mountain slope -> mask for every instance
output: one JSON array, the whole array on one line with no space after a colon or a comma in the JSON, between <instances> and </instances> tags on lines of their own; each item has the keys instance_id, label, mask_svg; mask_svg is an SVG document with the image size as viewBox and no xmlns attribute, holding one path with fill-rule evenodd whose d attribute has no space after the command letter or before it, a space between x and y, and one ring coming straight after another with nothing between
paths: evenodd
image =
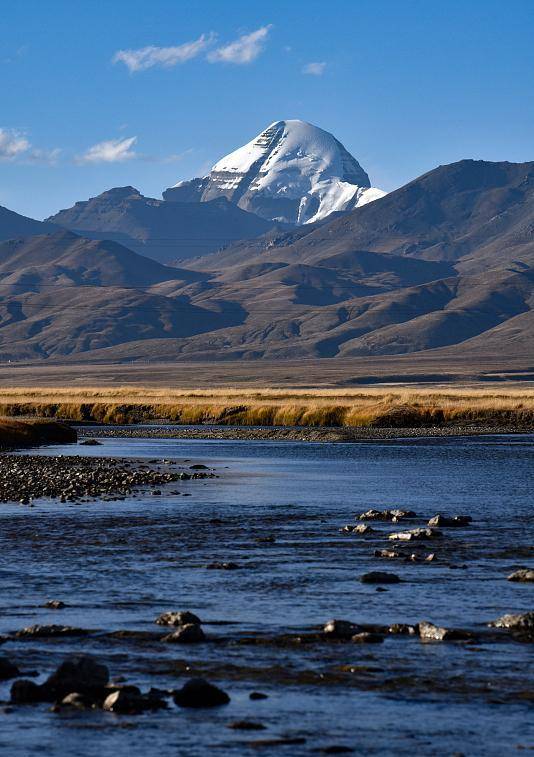
<instances>
[{"instance_id":1,"label":"mountain slope","mask_svg":"<svg viewBox=\"0 0 534 757\"><path fill-rule=\"evenodd\" d=\"M371 187L368 175L338 140L326 131L300 120L275 121L247 144L216 162L207 177L179 183L162 194L167 201L205 202L223 196L242 208L265 218L295 224L315 222L334 212L350 209L368 203L384 193Z\"/></svg>"},{"instance_id":2,"label":"mountain slope","mask_svg":"<svg viewBox=\"0 0 534 757\"><path fill-rule=\"evenodd\" d=\"M58 230L54 224L35 220L19 214L4 207L0 206L0 241L37 234L44 234Z\"/></svg>"},{"instance_id":3,"label":"mountain slope","mask_svg":"<svg viewBox=\"0 0 534 757\"><path fill-rule=\"evenodd\" d=\"M241 310L213 297L207 307L196 306L182 290L201 282L206 275L165 266L142 257L114 242L83 239L62 229L54 234L8 241L0 244L0 360L11 360L41 358L78 353L120 345L135 340L151 340L161 338L183 338L236 324L242 320ZM166 293L157 292L158 287L167 288Z\"/></svg>"},{"instance_id":4,"label":"mountain slope","mask_svg":"<svg viewBox=\"0 0 534 757\"><path fill-rule=\"evenodd\" d=\"M520 164L465 160L448 166L441 166L380 199L324 225L286 249L276 251L283 259L316 264L340 254L361 250L400 255L412 258L449 262L459 265L461 270L480 271L518 259L531 265L534 240L534 162Z\"/></svg>"},{"instance_id":5,"label":"mountain slope","mask_svg":"<svg viewBox=\"0 0 534 757\"><path fill-rule=\"evenodd\" d=\"M87 201L77 202L72 208L61 211L47 220L89 238L111 239L142 255L164 262L193 257L211 252L231 242L264 234L273 227L272 223L242 210L223 198L205 203L170 203L145 197L132 187L113 188Z\"/></svg>"},{"instance_id":6,"label":"mountain slope","mask_svg":"<svg viewBox=\"0 0 534 757\"><path fill-rule=\"evenodd\" d=\"M517 164L464 161L431 172L383 198L331 220L266 234L188 263L188 269L174 269L143 258L113 242L81 239L66 232L0 244L0 355L14 359L32 356L77 355L86 359L206 360L315 357L341 359L361 356L424 353L483 355L485 349L503 356L521 354L534 361L534 163Z\"/></svg>"}]
</instances>

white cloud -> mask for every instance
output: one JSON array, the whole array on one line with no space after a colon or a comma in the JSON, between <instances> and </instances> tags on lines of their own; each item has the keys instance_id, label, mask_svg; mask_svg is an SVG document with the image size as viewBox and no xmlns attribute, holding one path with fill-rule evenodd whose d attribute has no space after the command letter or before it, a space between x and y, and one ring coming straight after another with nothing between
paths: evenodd
<instances>
[{"instance_id":1,"label":"white cloud","mask_svg":"<svg viewBox=\"0 0 534 757\"><path fill-rule=\"evenodd\" d=\"M123 62L132 73L144 70L156 66L168 68L181 64L196 57L215 41L216 35L211 33L203 34L196 40L181 44L181 45L168 47L148 46L140 49L120 50L113 56L112 63Z\"/></svg>"},{"instance_id":2,"label":"white cloud","mask_svg":"<svg viewBox=\"0 0 534 757\"><path fill-rule=\"evenodd\" d=\"M303 66L302 71L303 75L304 74L316 76L320 76L323 74L326 67L326 62L311 62Z\"/></svg>"},{"instance_id":3,"label":"white cloud","mask_svg":"<svg viewBox=\"0 0 534 757\"><path fill-rule=\"evenodd\" d=\"M92 146L84 153L75 160L80 164L95 163L107 163L122 162L137 157L137 154L131 149L137 140L137 136L120 139L114 139L103 141Z\"/></svg>"},{"instance_id":4,"label":"white cloud","mask_svg":"<svg viewBox=\"0 0 534 757\"><path fill-rule=\"evenodd\" d=\"M214 63L218 62L240 64L247 64L252 62L259 56L263 49L272 25L269 24L239 38L233 42L219 48L208 54L207 58L210 62Z\"/></svg>"},{"instance_id":5,"label":"white cloud","mask_svg":"<svg viewBox=\"0 0 534 757\"><path fill-rule=\"evenodd\" d=\"M31 146L29 140L25 137L23 133L15 129L1 128L0 126L0 160L13 160L21 156L29 150Z\"/></svg>"}]
</instances>

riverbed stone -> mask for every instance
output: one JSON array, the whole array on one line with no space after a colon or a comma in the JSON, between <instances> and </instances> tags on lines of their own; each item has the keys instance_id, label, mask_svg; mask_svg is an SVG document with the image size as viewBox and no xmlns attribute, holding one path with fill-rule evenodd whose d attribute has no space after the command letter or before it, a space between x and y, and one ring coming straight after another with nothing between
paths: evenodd
<instances>
[{"instance_id":1,"label":"riverbed stone","mask_svg":"<svg viewBox=\"0 0 534 757\"><path fill-rule=\"evenodd\" d=\"M102 690L109 683L109 672L108 668L89 655L74 655L64 660L56 670L41 686L46 701L62 700L66 695L74 692L93 695Z\"/></svg>"},{"instance_id":2,"label":"riverbed stone","mask_svg":"<svg viewBox=\"0 0 534 757\"><path fill-rule=\"evenodd\" d=\"M189 611L169 611L161 614L156 618L155 623L159 625L176 626L180 626L190 624L201 624L200 618L195 614Z\"/></svg>"},{"instance_id":3,"label":"riverbed stone","mask_svg":"<svg viewBox=\"0 0 534 757\"><path fill-rule=\"evenodd\" d=\"M186 644L197 643L205 641L206 639L205 635L200 625L195 623L190 623L178 627L175 631L163 637L162 641L172 643L177 643Z\"/></svg>"},{"instance_id":4,"label":"riverbed stone","mask_svg":"<svg viewBox=\"0 0 534 757\"><path fill-rule=\"evenodd\" d=\"M469 632L458 629L449 629L437 626L427 621L420 621L418 625L419 635L422 641L458 641L472 639L474 635Z\"/></svg>"},{"instance_id":5,"label":"riverbed stone","mask_svg":"<svg viewBox=\"0 0 534 757\"><path fill-rule=\"evenodd\" d=\"M102 706L104 710L118 714L139 714L145 711L165 708L167 706L165 701L160 697L152 695L143 695L132 689L136 687L124 687L108 695L105 699Z\"/></svg>"},{"instance_id":6,"label":"riverbed stone","mask_svg":"<svg viewBox=\"0 0 534 757\"><path fill-rule=\"evenodd\" d=\"M507 578L508 581L526 583L534 582L534 569L518 569L510 574Z\"/></svg>"},{"instance_id":7,"label":"riverbed stone","mask_svg":"<svg viewBox=\"0 0 534 757\"><path fill-rule=\"evenodd\" d=\"M3 655L0 655L0 681L3 681L15 678L21 674L17 666L9 660L9 658Z\"/></svg>"},{"instance_id":8,"label":"riverbed stone","mask_svg":"<svg viewBox=\"0 0 534 757\"><path fill-rule=\"evenodd\" d=\"M366 535L374 532L374 529L370 526L366 524L360 524L358 525L352 529L352 532L361 535Z\"/></svg>"},{"instance_id":9,"label":"riverbed stone","mask_svg":"<svg viewBox=\"0 0 534 757\"><path fill-rule=\"evenodd\" d=\"M346 620L333 619L326 623L323 628L323 634L326 638L333 639L349 639L361 630L358 625Z\"/></svg>"},{"instance_id":10,"label":"riverbed stone","mask_svg":"<svg viewBox=\"0 0 534 757\"><path fill-rule=\"evenodd\" d=\"M472 521L472 517L467 515L447 516L439 513L428 520L428 526L432 528L439 527L461 527L468 526Z\"/></svg>"},{"instance_id":11,"label":"riverbed stone","mask_svg":"<svg viewBox=\"0 0 534 757\"><path fill-rule=\"evenodd\" d=\"M403 557L402 553L394 550L388 549L378 549L374 551L374 556L377 557L387 559L395 559Z\"/></svg>"},{"instance_id":12,"label":"riverbed stone","mask_svg":"<svg viewBox=\"0 0 534 757\"><path fill-rule=\"evenodd\" d=\"M404 541L409 541L430 540L442 537L441 532L435 529L427 527L428 528L420 527L402 532L397 532L389 534L388 538L391 540Z\"/></svg>"},{"instance_id":13,"label":"riverbed stone","mask_svg":"<svg viewBox=\"0 0 534 757\"><path fill-rule=\"evenodd\" d=\"M361 583L374 584L393 584L400 583L401 581L400 577L395 574L382 571L373 571L363 574L360 578Z\"/></svg>"},{"instance_id":14,"label":"riverbed stone","mask_svg":"<svg viewBox=\"0 0 534 757\"><path fill-rule=\"evenodd\" d=\"M351 641L355 643L366 644L372 644L381 643L385 640L380 634L374 633L367 631L363 631L352 636Z\"/></svg>"},{"instance_id":15,"label":"riverbed stone","mask_svg":"<svg viewBox=\"0 0 534 757\"><path fill-rule=\"evenodd\" d=\"M38 624L21 629L15 633L15 637L20 638L28 637L39 638L47 638L65 636L84 636L90 634L89 630L70 626L54 625L43 625Z\"/></svg>"},{"instance_id":16,"label":"riverbed stone","mask_svg":"<svg viewBox=\"0 0 534 757\"><path fill-rule=\"evenodd\" d=\"M66 605L63 601L59 600L49 600L45 603L44 607L48 609L52 609L56 610L65 608L67 606Z\"/></svg>"},{"instance_id":17,"label":"riverbed stone","mask_svg":"<svg viewBox=\"0 0 534 757\"><path fill-rule=\"evenodd\" d=\"M391 521L397 522L405 518L411 518L416 517L416 513L410 510L396 509L386 509L382 510L370 509L357 515L356 518L360 520L368 520Z\"/></svg>"},{"instance_id":18,"label":"riverbed stone","mask_svg":"<svg viewBox=\"0 0 534 757\"><path fill-rule=\"evenodd\" d=\"M530 611L525 613L506 614L491 622L488 625L493 627L507 629L516 637L523 641L534 641L534 611Z\"/></svg>"},{"instance_id":19,"label":"riverbed stone","mask_svg":"<svg viewBox=\"0 0 534 757\"><path fill-rule=\"evenodd\" d=\"M41 687L33 681L25 679L18 679L11 685L10 701L15 704L33 704L43 701L43 696Z\"/></svg>"},{"instance_id":20,"label":"riverbed stone","mask_svg":"<svg viewBox=\"0 0 534 757\"><path fill-rule=\"evenodd\" d=\"M230 698L228 694L216 686L201 678L190 679L180 690L174 692L173 697L174 701L178 706L188 708L207 708L224 705L230 702Z\"/></svg>"}]
</instances>

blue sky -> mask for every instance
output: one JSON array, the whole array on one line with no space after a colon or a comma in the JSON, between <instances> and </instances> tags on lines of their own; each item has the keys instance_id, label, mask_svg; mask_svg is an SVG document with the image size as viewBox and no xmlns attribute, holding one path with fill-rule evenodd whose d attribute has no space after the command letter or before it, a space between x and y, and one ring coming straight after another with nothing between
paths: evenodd
<instances>
[{"instance_id":1,"label":"blue sky","mask_svg":"<svg viewBox=\"0 0 534 757\"><path fill-rule=\"evenodd\" d=\"M302 118L331 131L363 165L375 186L390 190L436 166L466 157L517 161L534 160L534 2L530 0L359 0L243 2L239 0L21 0L3 3L0 39L0 204L38 219L111 187L129 184L154 197L177 180L205 173L218 158L247 141L275 119Z\"/></svg>"}]
</instances>

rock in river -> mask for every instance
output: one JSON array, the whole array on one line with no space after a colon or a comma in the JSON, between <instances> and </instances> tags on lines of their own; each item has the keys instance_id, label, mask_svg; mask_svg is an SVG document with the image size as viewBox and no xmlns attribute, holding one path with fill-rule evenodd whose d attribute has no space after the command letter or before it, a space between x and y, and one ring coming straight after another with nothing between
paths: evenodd
<instances>
[{"instance_id":1,"label":"rock in river","mask_svg":"<svg viewBox=\"0 0 534 757\"><path fill-rule=\"evenodd\" d=\"M473 635L469 632L457 629L448 629L443 627L439 627L427 621L421 621L418 625L419 631L419 635L422 641L446 641L465 640L472 639Z\"/></svg>"},{"instance_id":2,"label":"rock in river","mask_svg":"<svg viewBox=\"0 0 534 757\"><path fill-rule=\"evenodd\" d=\"M80 655L67 658L47 680L41 686L44 701L62 700L67 694L75 692L83 694L93 694L99 691L109 683L109 672L107 667L101 664L89 655Z\"/></svg>"},{"instance_id":3,"label":"rock in river","mask_svg":"<svg viewBox=\"0 0 534 757\"><path fill-rule=\"evenodd\" d=\"M351 637L352 642L357 643L364 643L362 644L371 643L381 643L385 640L380 634L369 632L361 632L356 634Z\"/></svg>"},{"instance_id":4,"label":"rock in river","mask_svg":"<svg viewBox=\"0 0 534 757\"><path fill-rule=\"evenodd\" d=\"M160 698L149 695L143 695L137 692L135 687L124 687L108 695L104 701L102 707L105 710L119 714L139 714L145 711L164 708L167 706L165 701Z\"/></svg>"},{"instance_id":5,"label":"rock in river","mask_svg":"<svg viewBox=\"0 0 534 757\"><path fill-rule=\"evenodd\" d=\"M429 540L441 537L442 536L441 532L435 529L419 527L408 531L392 533L387 537L391 540L405 541L422 540Z\"/></svg>"},{"instance_id":6,"label":"rock in river","mask_svg":"<svg viewBox=\"0 0 534 757\"><path fill-rule=\"evenodd\" d=\"M160 614L155 621L157 625L180 626L194 624L201 625L201 620L197 615L189 611L171 611Z\"/></svg>"},{"instance_id":7,"label":"rock in river","mask_svg":"<svg viewBox=\"0 0 534 757\"><path fill-rule=\"evenodd\" d=\"M10 701L15 704L33 704L43 701L41 686L30 680L20 679L14 682L11 688L11 692Z\"/></svg>"},{"instance_id":8,"label":"rock in river","mask_svg":"<svg viewBox=\"0 0 534 757\"><path fill-rule=\"evenodd\" d=\"M2 655L0 658L0 681L4 681L19 676L20 672L17 666L10 661L7 657Z\"/></svg>"},{"instance_id":9,"label":"rock in river","mask_svg":"<svg viewBox=\"0 0 534 757\"><path fill-rule=\"evenodd\" d=\"M523 583L534 582L534 569L519 569L510 574L507 578L508 581L519 582Z\"/></svg>"},{"instance_id":10,"label":"rock in river","mask_svg":"<svg viewBox=\"0 0 534 757\"><path fill-rule=\"evenodd\" d=\"M401 580L399 576L395 574L387 572L379 571L371 571L371 572L364 574L359 578L362 583L377 584L393 584L401 582Z\"/></svg>"},{"instance_id":11,"label":"rock in river","mask_svg":"<svg viewBox=\"0 0 534 757\"><path fill-rule=\"evenodd\" d=\"M440 514L437 514L428 521L428 527L460 527L469 525L472 521L471 516L465 515L459 515L451 517Z\"/></svg>"},{"instance_id":12,"label":"rock in river","mask_svg":"<svg viewBox=\"0 0 534 757\"><path fill-rule=\"evenodd\" d=\"M333 619L326 623L323 628L323 634L326 638L333 639L349 639L361 630L357 625L349 621Z\"/></svg>"},{"instance_id":13,"label":"rock in river","mask_svg":"<svg viewBox=\"0 0 534 757\"><path fill-rule=\"evenodd\" d=\"M219 706L229 703L230 697L223 690L201 678L190 679L180 690L174 692L173 697L176 704L181 707L192 708L203 708Z\"/></svg>"},{"instance_id":14,"label":"rock in river","mask_svg":"<svg viewBox=\"0 0 534 757\"><path fill-rule=\"evenodd\" d=\"M203 642L206 638L204 633L200 625L195 623L190 623L179 627L171 633L163 637L162 641L173 643L179 643L186 644Z\"/></svg>"},{"instance_id":15,"label":"rock in river","mask_svg":"<svg viewBox=\"0 0 534 757\"><path fill-rule=\"evenodd\" d=\"M513 635L518 637L521 641L534 641L534 611L515 614L505 614L496 620L489 623L488 625L498 628L508 629Z\"/></svg>"}]
</instances>

